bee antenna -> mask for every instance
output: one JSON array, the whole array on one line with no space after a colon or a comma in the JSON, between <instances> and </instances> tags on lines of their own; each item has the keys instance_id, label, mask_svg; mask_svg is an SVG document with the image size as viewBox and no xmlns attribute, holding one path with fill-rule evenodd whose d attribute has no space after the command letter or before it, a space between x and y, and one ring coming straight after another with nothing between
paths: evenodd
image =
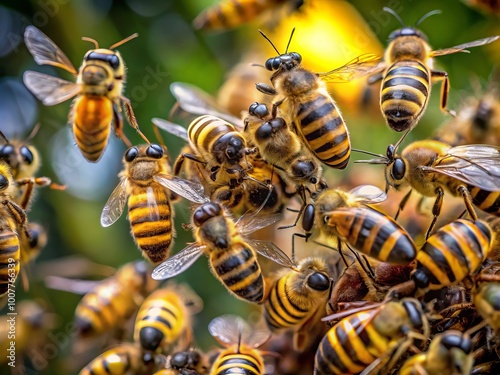
<instances>
[{"instance_id":1,"label":"bee antenna","mask_svg":"<svg viewBox=\"0 0 500 375\"><path fill-rule=\"evenodd\" d=\"M260 30L258 30L261 35L271 44L274 49L278 54L278 55L282 55L281 54L270 39L265 34L262 30L258 29Z\"/></svg>"},{"instance_id":2,"label":"bee antenna","mask_svg":"<svg viewBox=\"0 0 500 375\"><path fill-rule=\"evenodd\" d=\"M400 16L392 9L387 7L383 7L383 10L393 15L400 23L404 28L406 26Z\"/></svg>"},{"instance_id":3,"label":"bee antenna","mask_svg":"<svg viewBox=\"0 0 500 375\"><path fill-rule=\"evenodd\" d=\"M34 127L30 134L27 136L24 142L29 143L35 137L39 130L41 126L42 125L38 122Z\"/></svg>"},{"instance_id":4,"label":"bee antenna","mask_svg":"<svg viewBox=\"0 0 500 375\"><path fill-rule=\"evenodd\" d=\"M265 66L261 64L256 63L252 63L251 66L254 67L260 67L265 69Z\"/></svg>"},{"instance_id":5,"label":"bee antenna","mask_svg":"<svg viewBox=\"0 0 500 375\"><path fill-rule=\"evenodd\" d=\"M293 28L288 42L285 52L285 55L288 51L288 49L292 39L293 35L295 31L295 28Z\"/></svg>"},{"instance_id":6,"label":"bee antenna","mask_svg":"<svg viewBox=\"0 0 500 375\"><path fill-rule=\"evenodd\" d=\"M82 40L87 41L93 43L96 49L100 48L98 43L95 39L88 37L82 37Z\"/></svg>"},{"instance_id":7,"label":"bee antenna","mask_svg":"<svg viewBox=\"0 0 500 375\"><path fill-rule=\"evenodd\" d=\"M382 158L386 157L385 156L367 151L351 148L351 151L357 152L365 154Z\"/></svg>"},{"instance_id":8,"label":"bee antenna","mask_svg":"<svg viewBox=\"0 0 500 375\"><path fill-rule=\"evenodd\" d=\"M109 49L111 50L118 47L119 46L129 41L138 37L138 33L135 33L118 42L110 46Z\"/></svg>"},{"instance_id":9,"label":"bee antenna","mask_svg":"<svg viewBox=\"0 0 500 375\"><path fill-rule=\"evenodd\" d=\"M424 15L415 23L415 27L416 27L422 22L429 17L433 15L439 14L443 13L441 12L443 11L435 9L437 10L435 10L431 11Z\"/></svg>"},{"instance_id":10,"label":"bee antenna","mask_svg":"<svg viewBox=\"0 0 500 375\"><path fill-rule=\"evenodd\" d=\"M9 144L9 141L2 131L0 131L0 136L5 140L6 144Z\"/></svg>"}]
</instances>

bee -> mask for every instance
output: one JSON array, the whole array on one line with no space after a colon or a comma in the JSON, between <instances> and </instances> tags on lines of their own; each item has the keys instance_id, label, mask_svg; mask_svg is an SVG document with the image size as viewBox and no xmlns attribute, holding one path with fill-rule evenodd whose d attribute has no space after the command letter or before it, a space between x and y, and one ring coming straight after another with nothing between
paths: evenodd
<instances>
[{"instance_id":1,"label":"bee","mask_svg":"<svg viewBox=\"0 0 500 375\"><path fill-rule=\"evenodd\" d=\"M138 308L146 297L158 287L158 282L150 278L150 270L148 264L143 261L137 261L126 264L117 270L114 275L100 282L85 295L76 307L75 314L75 324L80 335L86 337L100 335L118 328L127 321Z\"/></svg>"},{"instance_id":2,"label":"bee","mask_svg":"<svg viewBox=\"0 0 500 375\"><path fill-rule=\"evenodd\" d=\"M211 201L199 191L192 190L191 201L202 204L195 209L192 215L191 225L194 230L193 234L196 241L168 259L154 269L152 277L158 280L171 278L185 271L203 254L207 255L209 259L210 270L232 295L247 302L262 303L264 296L264 282L260 266L257 260L256 252L282 265L289 266L290 262L288 256L279 248L271 242L248 239L246 236L279 220L281 215L277 214L258 216L260 209L250 214L244 214L235 223L227 210L221 204Z\"/></svg>"},{"instance_id":3,"label":"bee","mask_svg":"<svg viewBox=\"0 0 500 375\"><path fill-rule=\"evenodd\" d=\"M447 72L434 70L433 58L459 52L467 52L467 48L481 46L494 42L500 36L493 36L462 44L449 48L437 50L432 50L428 43L427 38L417 27L422 21L433 15L442 13L438 10L431 11L420 18L414 27L405 26L399 15L389 8L383 7L384 11L391 13L400 23L403 27L391 33L389 37L390 44L386 48L382 63L370 72L369 82L373 83L382 80L380 95L380 105L383 116L391 129L398 132L406 131L405 135L414 128L425 111L431 91L432 82L442 81L440 107L442 111L452 113L447 108L447 102L449 87L449 80Z\"/></svg>"},{"instance_id":4,"label":"bee","mask_svg":"<svg viewBox=\"0 0 500 375\"><path fill-rule=\"evenodd\" d=\"M399 190L411 187L410 191L402 200L396 217L403 208L411 193L414 190L426 197L436 197L432 210L433 218L425 236L428 238L435 224L440 213L445 191L454 196L462 196L468 212L475 221L477 217L473 205L486 212L500 216L500 170L499 166L500 156L500 147L484 145L468 145L453 147L441 142L432 140L420 140L407 145L401 154L397 155L395 146L389 145L385 156L379 155L378 159L356 162L365 162L373 164L385 164L385 177L387 185Z\"/></svg>"},{"instance_id":5,"label":"bee","mask_svg":"<svg viewBox=\"0 0 500 375\"><path fill-rule=\"evenodd\" d=\"M322 340L316 352L314 374L357 374L361 372L367 374L390 360L386 368L390 369L393 365L409 347L415 339L426 340L429 336L429 325L425 314L419 301L409 298L398 301L393 301L373 305L371 311L364 306L361 311L352 310L333 315L324 319L340 318L345 314L352 314L342 319L331 328Z\"/></svg>"},{"instance_id":6,"label":"bee","mask_svg":"<svg viewBox=\"0 0 500 375\"><path fill-rule=\"evenodd\" d=\"M264 375L264 361L261 353L255 349L264 344L270 338L271 333L266 329L251 327L241 318L237 316L225 315L214 319L210 322L208 328L211 335L222 345L226 347L218 356L215 360L210 371L210 375L223 374L233 374Z\"/></svg>"},{"instance_id":7,"label":"bee","mask_svg":"<svg viewBox=\"0 0 500 375\"><path fill-rule=\"evenodd\" d=\"M166 352L177 344L181 347L186 347L191 341L192 336L190 318L190 309L193 313L201 310L202 303L200 298L186 285L175 285L175 287L169 286L155 291L146 298L139 309L135 322L134 333L134 341L140 344L141 348L145 351L154 352Z\"/></svg>"},{"instance_id":8,"label":"bee","mask_svg":"<svg viewBox=\"0 0 500 375\"><path fill-rule=\"evenodd\" d=\"M398 374L403 375L437 375L446 373L452 375L470 375L474 361L472 354L472 341L469 335L456 330L448 330L448 331L435 335L431 342L427 351L413 356L406 360L399 370Z\"/></svg>"},{"instance_id":9,"label":"bee","mask_svg":"<svg viewBox=\"0 0 500 375\"><path fill-rule=\"evenodd\" d=\"M204 355L199 350L191 349L190 350L177 352L172 354L167 357L167 361L166 368L161 370L153 375L200 375L207 374L208 368Z\"/></svg>"},{"instance_id":10,"label":"bee","mask_svg":"<svg viewBox=\"0 0 500 375\"><path fill-rule=\"evenodd\" d=\"M302 352L310 346L312 338L311 331L325 313L325 308L333 282L330 278L327 265L322 258L314 257L309 257L304 259L290 270L284 270L278 274L271 285L263 306L263 314L267 325L272 332L277 332L289 329L294 331L293 343L295 351Z\"/></svg>"},{"instance_id":11,"label":"bee","mask_svg":"<svg viewBox=\"0 0 500 375\"><path fill-rule=\"evenodd\" d=\"M278 113L302 139L305 144L320 161L333 168L340 169L345 169L349 162L351 147L348 129L334 101L328 92L325 83L320 77L326 77L346 81L369 70L365 68L378 59L375 55L369 54L357 57L341 67L326 73L317 74L306 69L301 66L302 56L296 52L288 52L288 46L285 54L281 54L267 37L260 31L263 36L269 41L279 56L268 59L265 64L266 69L274 72L271 77L272 86L259 82L256 87L262 93L275 96L273 106L279 109Z\"/></svg>"},{"instance_id":12,"label":"bee","mask_svg":"<svg viewBox=\"0 0 500 375\"><path fill-rule=\"evenodd\" d=\"M97 162L101 157L109 139L111 124L113 124L116 135L122 139L128 147L132 145L123 132L123 122L121 105L124 105L126 115L130 123L147 143L150 143L140 130L136 120L129 100L123 94L126 71L124 62L119 52L113 49L137 37L137 33L132 35L106 49L100 48L95 40L88 38L83 39L94 43L96 48L88 51L85 55L81 66L78 72L68 58L53 41L34 26L28 26L25 30L24 37L25 43L38 65L50 65L62 68L77 77L76 83L34 71L26 71L23 76L23 81L28 88L44 105L51 106L62 102L70 98L75 97L69 116L69 122L72 127L76 143L82 154L89 162Z\"/></svg>"},{"instance_id":13,"label":"bee","mask_svg":"<svg viewBox=\"0 0 500 375\"><path fill-rule=\"evenodd\" d=\"M235 28L252 21L259 17L267 19L269 24L273 26L278 23L277 20L283 16L299 10L302 6L305 0L221 0L216 4L211 6L202 11L193 21L194 28L198 30L225 30Z\"/></svg>"},{"instance_id":14,"label":"bee","mask_svg":"<svg viewBox=\"0 0 500 375\"><path fill-rule=\"evenodd\" d=\"M497 338L500 332L500 303L499 298L500 294L500 279L497 274L491 281L482 282L478 283L473 291L472 298L473 296L473 302L478 312L492 329ZM480 274L479 279L482 277L486 277L486 275Z\"/></svg>"},{"instance_id":15,"label":"bee","mask_svg":"<svg viewBox=\"0 0 500 375\"><path fill-rule=\"evenodd\" d=\"M465 3L471 7L475 8L486 14L491 15L499 16L500 14L500 2L497 0L464 0L464 4Z\"/></svg>"},{"instance_id":16,"label":"bee","mask_svg":"<svg viewBox=\"0 0 500 375\"><path fill-rule=\"evenodd\" d=\"M101 216L101 226L106 227L111 225L121 216L126 202L128 202L128 217L130 224L132 236L145 257L153 263L161 262L168 257L174 235L173 220L174 212L170 201L176 198L175 194L184 195L184 185L192 183L172 176L166 149L156 143L129 148L125 153L123 159L124 169L120 174L121 181L112 193L104 207Z\"/></svg>"},{"instance_id":17,"label":"bee","mask_svg":"<svg viewBox=\"0 0 500 375\"><path fill-rule=\"evenodd\" d=\"M321 244L329 245L332 241L336 241L342 257L341 243L345 243L348 247L356 250L380 261L403 265L411 262L416 257L416 248L411 238L401 226L388 216L365 205L379 203L386 199L386 194L377 187L370 185L361 185L348 192L337 189L328 189L321 192L314 197L314 203L307 204L303 208L302 227L306 233L305 238L310 238Z\"/></svg>"}]
</instances>

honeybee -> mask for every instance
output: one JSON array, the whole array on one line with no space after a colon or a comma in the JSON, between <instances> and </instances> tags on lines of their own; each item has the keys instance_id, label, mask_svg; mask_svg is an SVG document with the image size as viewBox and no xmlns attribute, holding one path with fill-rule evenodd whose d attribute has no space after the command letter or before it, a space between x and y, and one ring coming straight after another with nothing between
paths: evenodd
<instances>
[{"instance_id":1,"label":"honeybee","mask_svg":"<svg viewBox=\"0 0 500 375\"><path fill-rule=\"evenodd\" d=\"M314 203L303 206L302 227L306 233L305 238L310 238L321 244L330 245L332 241L336 241L338 250L342 256L341 243L345 243L349 247L376 259L380 261L403 265L411 262L416 257L416 248L411 238L401 226L388 216L365 205L379 203L386 199L386 194L377 187L370 185L361 185L347 192L337 189L328 189L321 192L314 197Z\"/></svg>"},{"instance_id":2,"label":"honeybee","mask_svg":"<svg viewBox=\"0 0 500 375\"><path fill-rule=\"evenodd\" d=\"M146 298L139 309L135 322L134 333L134 341L140 344L141 348L145 351L166 353L176 345L178 345L182 348L186 347L191 343L192 331L190 319L190 315L200 311L202 307L201 299L186 285L176 285L162 288L155 291Z\"/></svg>"},{"instance_id":3,"label":"honeybee","mask_svg":"<svg viewBox=\"0 0 500 375\"><path fill-rule=\"evenodd\" d=\"M333 168L344 169L349 162L351 146L348 129L334 101L328 92L325 84L321 77L345 81L368 72L366 68L379 59L375 55L369 54L360 56L350 61L343 66L328 72L319 74L311 72L301 66L302 57L298 52L288 52L288 47L284 54L280 54L269 39L261 32L264 37L269 41L279 56L268 59L265 64L266 69L274 72L271 77L272 86L260 82L256 86L259 91L265 94L276 96L273 101L273 106L278 108L278 115L284 119L302 139L311 152L322 162Z\"/></svg>"},{"instance_id":4,"label":"honeybee","mask_svg":"<svg viewBox=\"0 0 500 375\"><path fill-rule=\"evenodd\" d=\"M293 343L295 351L302 352L309 348L314 337L312 333L320 318L325 315L325 308L333 282L329 275L328 267L322 258L310 257L302 260L290 270L284 270L275 277L263 305L263 314L267 325L272 332L277 332L289 329L294 331Z\"/></svg>"},{"instance_id":5,"label":"honeybee","mask_svg":"<svg viewBox=\"0 0 500 375\"><path fill-rule=\"evenodd\" d=\"M363 371L363 374L368 374L388 362L386 368L390 369L416 339L425 340L429 337L429 324L420 302L415 299L410 298L399 301L392 301L381 304L373 304L371 310L364 306L361 311L352 310L333 315L324 319L340 318L350 313L331 328L322 340L316 352L315 361L315 374L357 374Z\"/></svg>"},{"instance_id":6,"label":"honeybee","mask_svg":"<svg viewBox=\"0 0 500 375\"><path fill-rule=\"evenodd\" d=\"M207 374L208 368L204 355L199 350L191 349L190 350L173 353L167 357L166 368L161 370L153 375L202 375Z\"/></svg>"},{"instance_id":7,"label":"honeybee","mask_svg":"<svg viewBox=\"0 0 500 375\"><path fill-rule=\"evenodd\" d=\"M75 312L75 324L78 330L79 334L85 337L96 336L113 330L119 327L127 321L138 308L146 297L158 287L158 282L149 277L150 271L148 264L143 261L137 261L126 264L117 270L114 275L102 281L89 291L81 300L77 306Z\"/></svg>"},{"instance_id":8,"label":"honeybee","mask_svg":"<svg viewBox=\"0 0 500 375\"><path fill-rule=\"evenodd\" d=\"M378 159L357 162L367 162L373 164L385 164L385 177L387 185L399 190L410 187L411 189L401 202L398 212L403 208L411 193L414 190L426 197L436 197L432 210L433 218L425 236L428 238L435 224L440 213L445 190L454 196L462 196L468 212L475 221L477 217L473 205L484 211L499 216L500 196L500 147L484 145L469 145L453 147L441 142L432 140L420 140L412 143L406 147L400 155L396 154L396 149L393 145L389 145L385 156L379 155Z\"/></svg>"},{"instance_id":9,"label":"honeybee","mask_svg":"<svg viewBox=\"0 0 500 375\"><path fill-rule=\"evenodd\" d=\"M482 282L477 282L472 294L473 302L478 312L493 330L497 339L500 332L500 305L498 302L498 298L500 291L500 276L494 274L490 281L488 278L489 275L479 274L479 280L483 277Z\"/></svg>"},{"instance_id":10,"label":"honeybee","mask_svg":"<svg viewBox=\"0 0 500 375\"><path fill-rule=\"evenodd\" d=\"M124 169L119 175L121 181L112 193L104 207L101 216L101 226L106 227L112 225L121 215L128 201L128 217L130 224L132 236L145 257L153 263L161 262L169 256L174 230L172 223L174 212L171 205L171 200L176 198L174 192L184 196L184 186L192 184L188 181L171 176L171 170L166 149L156 143L129 148L125 153L123 159Z\"/></svg>"},{"instance_id":11,"label":"honeybee","mask_svg":"<svg viewBox=\"0 0 500 375\"><path fill-rule=\"evenodd\" d=\"M225 315L214 319L209 324L208 329L211 335L222 345L226 347L218 356L215 360L210 371L210 375L226 373L228 374L235 373L254 375L264 375L264 361L261 353L255 349L262 345L270 338L271 334L267 329L251 327L241 318L237 316Z\"/></svg>"},{"instance_id":12,"label":"honeybee","mask_svg":"<svg viewBox=\"0 0 500 375\"><path fill-rule=\"evenodd\" d=\"M64 69L77 77L76 82L67 81L60 78L33 71L26 71L23 76L23 81L28 88L44 105L49 106L55 105L76 96L69 115L69 123L71 124L76 142L83 156L90 162L98 162L108 142L111 124L113 124L116 135L122 139L128 147L132 145L123 132L123 122L121 105L124 105L126 115L130 124L134 127L142 138L148 143L148 139L143 135L139 128L129 100L123 94L126 71L123 59L119 53L113 49L137 37L136 33L113 45L108 49L99 48L98 44L95 40L88 38L82 39L94 43L96 48L88 51L85 55L81 66L78 72L68 58L52 40L34 26L29 26L25 29L24 38L27 47L38 65L50 65Z\"/></svg>"},{"instance_id":13,"label":"honeybee","mask_svg":"<svg viewBox=\"0 0 500 375\"><path fill-rule=\"evenodd\" d=\"M212 30L222 30L235 28L252 21L259 17L267 21L271 26L275 25L280 17L287 15L299 10L305 0L221 0L216 4L211 6L202 11L193 21L193 25L195 29Z\"/></svg>"},{"instance_id":14,"label":"honeybee","mask_svg":"<svg viewBox=\"0 0 500 375\"><path fill-rule=\"evenodd\" d=\"M406 131L407 133L415 127L427 107L433 81L442 81L440 107L442 111L451 113L447 108L447 102L449 87L449 81L447 72L434 70L433 57L441 56L459 52L467 52L467 48L485 45L497 40L500 36L493 36L462 44L452 47L433 51L427 42L427 38L417 27L424 19L441 12L436 10L430 12L421 17L414 27L405 26L399 15L389 8L383 7L384 11L391 13L401 24L402 28L392 32L389 37L390 43L386 49L382 62L370 72L369 82L373 83L382 80L380 95L380 105L382 113L389 127L398 132Z\"/></svg>"},{"instance_id":15,"label":"honeybee","mask_svg":"<svg viewBox=\"0 0 500 375\"><path fill-rule=\"evenodd\" d=\"M226 288L233 295L248 302L261 303L264 297L264 285L262 273L256 255L258 253L282 265L289 266L290 262L288 256L272 242L249 239L246 236L279 220L281 215L277 214L258 216L260 209L250 214L244 214L235 222L228 211L221 204L211 201L199 191L193 190L191 200L202 204L193 211L191 225L194 230L193 234L196 241L168 259L154 269L152 277L158 280L171 278L188 269L203 253L209 257L209 263L211 272Z\"/></svg>"},{"instance_id":16,"label":"honeybee","mask_svg":"<svg viewBox=\"0 0 500 375\"><path fill-rule=\"evenodd\" d=\"M459 375L470 375L474 361L472 354L472 340L468 334L455 330L448 330L448 331L435 335L431 342L427 351L413 356L404 362L398 373L400 375L438 375L442 374Z\"/></svg>"}]
</instances>

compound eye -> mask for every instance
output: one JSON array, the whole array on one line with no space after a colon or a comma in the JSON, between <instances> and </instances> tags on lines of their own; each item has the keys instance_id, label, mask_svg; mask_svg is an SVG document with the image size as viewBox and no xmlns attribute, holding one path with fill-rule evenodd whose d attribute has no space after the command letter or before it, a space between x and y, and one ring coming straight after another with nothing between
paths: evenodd
<instances>
[{"instance_id":1,"label":"compound eye","mask_svg":"<svg viewBox=\"0 0 500 375\"><path fill-rule=\"evenodd\" d=\"M256 109L259 105L259 103L257 102L255 102L250 105L249 110L248 110L250 115L256 115L255 111Z\"/></svg>"},{"instance_id":2,"label":"compound eye","mask_svg":"<svg viewBox=\"0 0 500 375\"><path fill-rule=\"evenodd\" d=\"M20 149L20 153L27 165L33 163L34 157L33 153L30 151L28 147L24 146L23 145Z\"/></svg>"},{"instance_id":3,"label":"compound eye","mask_svg":"<svg viewBox=\"0 0 500 375\"><path fill-rule=\"evenodd\" d=\"M389 160L394 160L395 154L395 149L393 145L389 145L386 152L386 155Z\"/></svg>"},{"instance_id":4,"label":"compound eye","mask_svg":"<svg viewBox=\"0 0 500 375\"><path fill-rule=\"evenodd\" d=\"M188 364L188 357L187 353L183 352L181 352L174 354L171 358L171 364L173 367L182 368L187 366Z\"/></svg>"},{"instance_id":5,"label":"compound eye","mask_svg":"<svg viewBox=\"0 0 500 375\"><path fill-rule=\"evenodd\" d=\"M260 140L265 140L269 138L272 135L273 129L271 122L270 123L269 121L265 123L258 128L255 134L257 139Z\"/></svg>"},{"instance_id":6,"label":"compound eye","mask_svg":"<svg viewBox=\"0 0 500 375\"><path fill-rule=\"evenodd\" d=\"M4 189L8 187L9 183L9 182L8 178L4 175L0 175L0 189Z\"/></svg>"},{"instance_id":7,"label":"compound eye","mask_svg":"<svg viewBox=\"0 0 500 375\"><path fill-rule=\"evenodd\" d=\"M294 61L295 61L300 64L302 60L302 56L299 53L295 52L291 52L290 55Z\"/></svg>"},{"instance_id":8,"label":"compound eye","mask_svg":"<svg viewBox=\"0 0 500 375\"><path fill-rule=\"evenodd\" d=\"M200 226L208 220L212 218L221 214L221 209L219 205L215 203L209 202L197 208L193 214L193 221L195 225Z\"/></svg>"},{"instance_id":9,"label":"compound eye","mask_svg":"<svg viewBox=\"0 0 500 375\"><path fill-rule=\"evenodd\" d=\"M11 145L11 144L7 144L0 148L0 158L4 158L9 156L15 152L14 146Z\"/></svg>"},{"instance_id":10,"label":"compound eye","mask_svg":"<svg viewBox=\"0 0 500 375\"><path fill-rule=\"evenodd\" d=\"M132 147L128 149L125 154L125 159L127 162L131 162L137 157L138 153L138 149L136 147Z\"/></svg>"},{"instance_id":11,"label":"compound eye","mask_svg":"<svg viewBox=\"0 0 500 375\"><path fill-rule=\"evenodd\" d=\"M310 175L315 171L315 167L313 163L309 161L300 161L293 166L292 167L293 175L300 178L305 177Z\"/></svg>"},{"instance_id":12,"label":"compound eye","mask_svg":"<svg viewBox=\"0 0 500 375\"><path fill-rule=\"evenodd\" d=\"M394 161L391 172L391 176L396 180L402 180L405 176L406 169L404 161L400 158L399 158Z\"/></svg>"},{"instance_id":13,"label":"compound eye","mask_svg":"<svg viewBox=\"0 0 500 375\"><path fill-rule=\"evenodd\" d=\"M150 144L146 150L146 154L147 156L155 159L159 159L163 157L163 150L161 146L157 144Z\"/></svg>"},{"instance_id":14,"label":"compound eye","mask_svg":"<svg viewBox=\"0 0 500 375\"><path fill-rule=\"evenodd\" d=\"M117 69L120 65L120 61L117 55L113 55L109 58L109 62L111 66L113 69Z\"/></svg>"},{"instance_id":15,"label":"compound eye","mask_svg":"<svg viewBox=\"0 0 500 375\"><path fill-rule=\"evenodd\" d=\"M267 106L264 104L260 104L256 102L255 102L251 107L251 109L250 114L254 115L260 118L262 118L268 115L269 113ZM255 107L252 108L252 106L253 106Z\"/></svg>"},{"instance_id":16,"label":"compound eye","mask_svg":"<svg viewBox=\"0 0 500 375\"><path fill-rule=\"evenodd\" d=\"M313 289L319 291L323 291L328 290L330 286L330 282L329 278L325 275L319 272L314 272L316 273L311 274L308 279L307 281L307 285Z\"/></svg>"},{"instance_id":17,"label":"compound eye","mask_svg":"<svg viewBox=\"0 0 500 375\"><path fill-rule=\"evenodd\" d=\"M270 58L266 60L265 64L265 68L270 71L271 71L275 70L274 65L274 60L277 58Z\"/></svg>"}]
</instances>

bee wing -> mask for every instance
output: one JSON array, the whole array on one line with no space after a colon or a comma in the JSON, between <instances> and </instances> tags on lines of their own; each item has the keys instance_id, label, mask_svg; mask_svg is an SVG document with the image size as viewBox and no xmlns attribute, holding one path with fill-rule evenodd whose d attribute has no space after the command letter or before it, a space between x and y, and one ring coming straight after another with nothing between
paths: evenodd
<instances>
[{"instance_id":1,"label":"bee wing","mask_svg":"<svg viewBox=\"0 0 500 375\"><path fill-rule=\"evenodd\" d=\"M448 48L432 51L430 54L431 57L446 55L455 53L459 52L463 52L470 53L466 48L476 47L488 44L493 42L497 40L500 36L493 36L489 37L462 44Z\"/></svg>"},{"instance_id":2,"label":"bee wing","mask_svg":"<svg viewBox=\"0 0 500 375\"><path fill-rule=\"evenodd\" d=\"M94 288L99 285L103 281L95 280L77 280L64 277L50 275L50 276L45 277L44 282L47 287L51 289L66 291L71 293L83 295L87 293Z\"/></svg>"},{"instance_id":3,"label":"bee wing","mask_svg":"<svg viewBox=\"0 0 500 375\"><path fill-rule=\"evenodd\" d=\"M261 329L249 326L241 317L233 315L223 315L214 319L209 323L208 328L210 333L218 342L224 346L236 345L242 343L254 347L258 347L268 340L271 334L269 330L262 328Z\"/></svg>"},{"instance_id":4,"label":"bee wing","mask_svg":"<svg viewBox=\"0 0 500 375\"><path fill-rule=\"evenodd\" d=\"M146 190L147 208L148 213L149 221L155 221L155 222L160 220L160 214L158 206L156 199L156 196L152 187L148 187Z\"/></svg>"},{"instance_id":5,"label":"bee wing","mask_svg":"<svg viewBox=\"0 0 500 375\"><path fill-rule=\"evenodd\" d=\"M236 226L240 234L244 236L252 233L258 230L266 227L275 223L279 221L282 217L281 213L277 213L275 214L263 215L259 216L252 214L245 214L240 217L236 223Z\"/></svg>"},{"instance_id":6,"label":"bee wing","mask_svg":"<svg viewBox=\"0 0 500 375\"><path fill-rule=\"evenodd\" d=\"M100 222L102 227L107 227L113 224L121 215L125 206L127 199L127 194L126 189L127 179L123 178L113 191L105 205L102 211L101 216Z\"/></svg>"},{"instance_id":7,"label":"bee wing","mask_svg":"<svg viewBox=\"0 0 500 375\"><path fill-rule=\"evenodd\" d=\"M446 155L437 159L433 166L424 166L420 167L422 171L429 172L435 172L443 174L488 191L500 191L500 147L485 145L467 145L450 148Z\"/></svg>"},{"instance_id":8,"label":"bee wing","mask_svg":"<svg viewBox=\"0 0 500 375\"><path fill-rule=\"evenodd\" d=\"M328 82L346 82L365 75L376 73L384 68L386 64L381 64L380 61L381 57L374 54L363 54L353 59L340 67L324 73L318 73L318 75Z\"/></svg>"},{"instance_id":9,"label":"bee wing","mask_svg":"<svg viewBox=\"0 0 500 375\"><path fill-rule=\"evenodd\" d=\"M171 257L159 265L154 269L152 274L152 278L156 280L161 280L171 278L185 271L203 254L203 250L205 246L198 243L194 243L189 245L182 250Z\"/></svg>"},{"instance_id":10,"label":"bee wing","mask_svg":"<svg viewBox=\"0 0 500 375\"><path fill-rule=\"evenodd\" d=\"M197 115L212 115L223 119L236 126L243 128L243 123L241 119L231 115L222 109L217 103L214 97L197 87L193 85L181 82L175 82L170 85L170 89L175 98L176 98L179 105L183 110L189 113Z\"/></svg>"},{"instance_id":11,"label":"bee wing","mask_svg":"<svg viewBox=\"0 0 500 375\"><path fill-rule=\"evenodd\" d=\"M261 255L267 258L272 260L280 265L290 268L296 268L296 264L289 258L287 254L282 251L278 246L273 243L268 241L264 241L249 239L245 240L251 245L253 249Z\"/></svg>"},{"instance_id":12,"label":"bee wing","mask_svg":"<svg viewBox=\"0 0 500 375\"><path fill-rule=\"evenodd\" d=\"M44 105L49 106L55 105L71 98L80 93L80 85L57 77L46 74L33 71L26 71L23 75L23 81L26 86Z\"/></svg>"},{"instance_id":13,"label":"bee wing","mask_svg":"<svg viewBox=\"0 0 500 375\"><path fill-rule=\"evenodd\" d=\"M379 307L383 304L377 302L377 303L374 302L373 304L367 305L338 312L327 316L321 319L321 321L341 320L342 319L357 313L371 310L370 314L374 314L378 311L374 309L380 308Z\"/></svg>"},{"instance_id":14,"label":"bee wing","mask_svg":"<svg viewBox=\"0 0 500 375\"><path fill-rule=\"evenodd\" d=\"M24 40L28 49L33 56L36 63L40 65L50 65L62 68L74 75L77 75L77 71L69 59L55 43L47 36L37 28L33 26L27 26L24 33Z\"/></svg>"},{"instance_id":15,"label":"bee wing","mask_svg":"<svg viewBox=\"0 0 500 375\"><path fill-rule=\"evenodd\" d=\"M387 199L387 195L384 191L377 187L372 185L361 185L349 191L349 193L355 197L356 201L365 204L370 204L381 203Z\"/></svg>"},{"instance_id":16,"label":"bee wing","mask_svg":"<svg viewBox=\"0 0 500 375\"><path fill-rule=\"evenodd\" d=\"M204 193L204 189L202 185L188 180L177 177L167 175L163 174L159 174L153 177L156 182L179 195L189 200L189 201L201 204L209 202L210 200Z\"/></svg>"},{"instance_id":17,"label":"bee wing","mask_svg":"<svg viewBox=\"0 0 500 375\"><path fill-rule=\"evenodd\" d=\"M153 118L152 120L153 124L162 129L173 135L174 135L182 139L187 142L189 142L189 138L188 136L187 129L179 125L163 119L157 118Z\"/></svg>"}]
</instances>

